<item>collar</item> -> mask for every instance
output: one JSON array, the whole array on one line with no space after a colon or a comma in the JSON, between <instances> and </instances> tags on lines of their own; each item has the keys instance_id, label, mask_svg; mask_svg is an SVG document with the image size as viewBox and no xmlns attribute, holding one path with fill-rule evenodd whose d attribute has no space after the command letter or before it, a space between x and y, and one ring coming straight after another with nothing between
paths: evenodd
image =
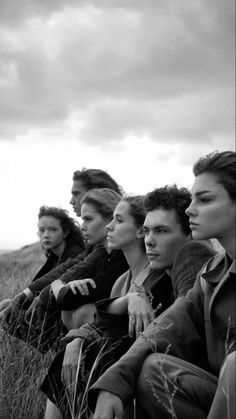
<instances>
[{"instance_id":1,"label":"collar","mask_svg":"<svg viewBox=\"0 0 236 419\"><path fill-rule=\"evenodd\" d=\"M208 282L215 283L219 283L227 271L230 273L236 273L236 269L235 260L233 262L230 258L227 253L221 253L217 255L207 264L206 269L206 271L202 273L202 277ZM211 265L213 265L213 267L211 270Z\"/></svg>"}]
</instances>

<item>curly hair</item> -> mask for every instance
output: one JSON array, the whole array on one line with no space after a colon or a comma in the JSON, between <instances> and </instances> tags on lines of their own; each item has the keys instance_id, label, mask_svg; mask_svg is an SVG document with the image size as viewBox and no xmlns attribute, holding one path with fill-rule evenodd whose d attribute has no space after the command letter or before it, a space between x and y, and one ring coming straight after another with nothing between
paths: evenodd
<instances>
[{"instance_id":1,"label":"curly hair","mask_svg":"<svg viewBox=\"0 0 236 419\"><path fill-rule=\"evenodd\" d=\"M209 173L214 174L217 178L218 182L223 185L232 200L235 201L236 199L236 190L235 186L236 170L236 153L233 151L226 151L222 152L216 151L207 155L202 157L194 164L193 168L193 172L196 177L204 173Z\"/></svg>"},{"instance_id":2,"label":"curly hair","mask_svg":"<svg viewBox=\"0 0 236 419\"><path fill-rule=\"evenodd\" d=\"M186 187L178 188L176 184L172 185L167 185L161 188L157 188L153 191L147 194L144 200L144 205L146 212L153 211L160 208L168 210L175 210L177 219L180 225L183 232L188 236L191 232L189 224L189 218L185 211L191 202L191 196L190 192Z\"/></svg>"},{"instance_id":3,"label":"curly hair","mask_svg":"<svg viewBox=\"0 0 236 419\"><path fill-rule=\"evenodd\" d=\"M108 188L101 188L99 189L92 189L87 192L84 196L81 201L81 206L85 203L91 204L95 207L97 212L104 218L107 219L105 218L111 219L115 208L120 201L121 199L121 195L113 190L112 190Z\"/></svg>"},{"instance_id":4,"label":"curly hair","mask_svg":"<svg viewBox=\"0 0 236 419\"><path fill-rule=\"evenodd\" d=\"M74 172L73 177L73 181L79 181L81 182L83 186L87 191L93 189L107 188L113 190L117 193L121 195L122 195L122 189L112 177L106 172L100 169L90 169L82 168L82 170L78 170Z\"/></svg>"},{"instance_id":5,"label":"curly hair","mask_svg":"<svg viewBox=\"0 0 236 419\"><path fill-rule=\"evenodd\" d=\"M85 248L85 245L82 233L81 232L79 225L74 219L70 217L68 211L57 207L41 206L39 210L38 218L39 220L44 216L51 216L59 220L60 223L62 228L63 232L68 232L66 239L67 242L73 242L79 245L83 248Z\"/></svg>"}]
</instances>

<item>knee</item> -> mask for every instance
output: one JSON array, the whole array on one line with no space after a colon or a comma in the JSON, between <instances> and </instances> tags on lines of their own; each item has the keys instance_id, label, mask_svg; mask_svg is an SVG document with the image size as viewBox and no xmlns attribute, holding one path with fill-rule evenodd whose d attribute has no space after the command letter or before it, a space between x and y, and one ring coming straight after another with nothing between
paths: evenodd
<instances>
[{"instance_id":1,"label":"knee","mask_svg":"<svg viewBox=\"0 0 236 419\"><path fill-rule=\"evenodd\" d=\"M96 306L93 304L86 304L73 311L63 311L61 317L64 324L69 330L81 327L84 323L93 323L94 321L95 316L96 312Z\"/></svg>"},{"instance_id":2,"label":"knee","mask_svg":"<svg viewBox=\"0 0 236 419\"><path fill-rule=\"evenodd\" d=\"M139 376L138 385L139 389L143 390L144 392L147 387L147 383L151 383L153 379L153 375L157 375L160 371L163 360L163 354L156 353L150 355L146 358L144 362Z\"/></svg>"},{"instance_id":3,"label":"knee","mask_svg":"<svg viewBox=\"0 0 236 419\"><path fill-rule=\"evenodd\" d=\"M226 356L226 357L220 372L220 377L218 378L222 378L225 373L228 377L231 377L235 379L236 371L236 351L234 351L232 352Z\"/></svg>"},{"instance_id":4,"label":"knee","mask_svg":"<svg viewBox=\"0 0 236 419\"><path fill-rule=\"evenodd\" d=\"M61 319L63 323L66 327L69 330L73 328L73 322L72 318L73 314L73 311L62 311L61 314Z\"/></svg>"}]
</instances>

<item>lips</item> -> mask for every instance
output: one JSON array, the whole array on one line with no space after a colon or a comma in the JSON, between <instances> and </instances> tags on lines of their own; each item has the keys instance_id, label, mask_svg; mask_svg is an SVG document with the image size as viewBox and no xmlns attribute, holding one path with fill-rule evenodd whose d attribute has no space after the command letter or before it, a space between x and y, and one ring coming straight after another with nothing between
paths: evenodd
<instances>
[{"instance_id":1,"label":"lips","mask_svg":"<svg viewBox=\"0 0 236 419\"><path fill-rule=\"evenodd\" d=\"M152 253L147 253L147 257L150 259L159 257L161 255Z\"/></svg>"},{"instance_id":2,"label":"lips","mask_svg":"<svg viewBox=\"0 0 236 419\"><path fill-rule=\"evenodd\" d=\"M196 223L194 223L190 221L189 224L191 229L191 227L196 227L199 225Z\"/></svg>"}]
</instances>

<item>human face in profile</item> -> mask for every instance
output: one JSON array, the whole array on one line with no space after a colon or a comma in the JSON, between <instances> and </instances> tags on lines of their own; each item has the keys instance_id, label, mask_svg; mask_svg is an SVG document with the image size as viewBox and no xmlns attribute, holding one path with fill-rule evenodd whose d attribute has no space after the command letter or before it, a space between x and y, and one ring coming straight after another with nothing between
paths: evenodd
<instances>
[{"instance_id":1,"label":"human face in profile","mask_svg":"<svg viewBox=\"0 0 236 419\"><path fill-rule=\"evenodd\" d=\"M72 206L74 211L78 217L81 216L81 200L87 191L85 187L83 185L79 180L73 182L71 193L72 196L71 197L70 203Z\"/></svg>"},{"instance_id":2,"label":"human face in profile","mask_svg":"<svg viewBox=\"0 0 236 419\"><path fill-rule=\"evenodd\" d=\"M40 240L40 242L44 250L48 251L52 251L57 254L60 248L64 247L65 243L65 239L67 235L67 233L63 231L60 220L55 217L46 215L40 218L38 224L38 233Z\"/></svg>"},{"instance_id":3,"label":"human face in profile","mask_svg":"<svg viewBox=\"0 0 236 419\"><path fill-rule=\"evenodd\" d=\"M101 215L96 209L95 205L87 203L83 203L81 209L81 214L82 222L81 229L83 233L85 239L89 245L95 245L100 243L102 244L106 244L106 226L109 220Z\"/></svg>"},{"instance_id":4,"label":"human face in profile","mask_svg":"<svg viewBox=\"0 0 236 419\"><path fill-rule=\"evenodd\" d=\"M189 217L190 226L192 233L194 239L206 239L217 238L224 248L228 247L226 242L236 240L234 239L235 231L235 204L230 197L227 191L222 184L219 183L217 175L210 173L203 173L195 178L192 188L192 201L186 212Z\"/></svg>"},{"instance_id":5,"label":"human face in profile","mask_svg":"<svg viewBox=\"0 0 236 419\"><path fill-rule=\"evenodd\" d=\"M134 218L129 214L130 207L129 203L125 201L121 201L115 209L112 221L107 225L107 232L108 230L107 239L109 249L119 249L124 250L131 246L135 242L137 241L139 235L140 229L136 226Z\"/></svg>"},{"instance_id":6,"label":"human face in profile","mask_svg":"<svg viewBox=\"0 0 236 419\"><path fill-rule=\"evenodd\" d=\"M177 218L175 209L168 209L159 208L147 213L144 223L144 228L146 252L150 263L150 267L155 270L165 270L169 273L171 273L172 266L176 255L181 246L190 239L190 236L183 232L180 224Z\"/></svg>"}]
</instances>

